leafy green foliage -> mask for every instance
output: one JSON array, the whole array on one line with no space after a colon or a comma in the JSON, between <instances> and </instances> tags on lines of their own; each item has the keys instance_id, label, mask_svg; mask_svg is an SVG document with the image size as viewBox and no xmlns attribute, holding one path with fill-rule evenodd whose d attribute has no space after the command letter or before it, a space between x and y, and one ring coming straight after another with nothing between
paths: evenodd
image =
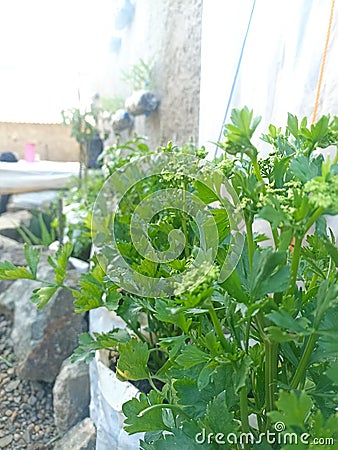
<instances>
[{"instance_id":1,"label":"leafy green foliage","mask_svg":"<svg viewBox=\"0 0 338 450\"><path fill-rule=\"evenodd\" d=\"M60 286L63 282L66 276L67 272L67 267L68 261L72 253L73 247L71 243L67 242L64 246L60 247L57 251L55 257L49 256L48 260L49 264L53 267L55 275L55 283Z\"/></svg>"},{"instance_id":2,"label":"leafy green foliage","mask_svg":"<svg viewBox=\"0 0 338 450\"><path fill-rule=\"evenodd\" d=\"M327 226L324 215L337 215L337 175L338 155L332 160L317 153L322 149L338 143L338 119L325 116L312 126L289 113L286 129L272 125L262 139L272 147L271 155L261 160L252 139L260 120L247 108L232 111L231 122L225 129L225 141L218 145L225 153L210 165L201 163L205 153L190 146L177 150L171 143L160 152L193 152L198 155L196 165L190 170L198 172L205 183L189 179L178 165L173 164L170 172L151 177L132 187L119 206L114 222L119 251L138 273L164 279L178 273L183 274L181 285L168 297L150 298L127 294L105 275L105 264L100 265L94 257L89 273L81 276L79 289L72 288L76 312L84 312L104 306L125 321L126 329L100 334L82 334L72 360L91 360L99 349L118 351L117 376L122 380L147 380L152 387L151 391L127 402L123 407L128 433L146 432L140 448L147 450L182 448L220 448L216 442L197 444L195 436L203 430L208 434L249 432L256 436L267 430L273 431L274 422L284 422L286 433L308 433L312 438L325 436L337 439L338 417L335 409L338 401L337 375L338 297L337 275L338 253L334 236ZM218 234L216 259L206 276L194 284L196 273L189 273L199 249L199 232L187 215L173 209L157 213L147 224L152 245L159 252L169 249L168 234L177 229L184 230L185 244L181 254L164 265L143 257L132 245L130 231L131 218L137 206L150 195L163 189L183 187L202 201L215 220ZM231 218L220 198L222 187L220 172L225 173L243 208L245 223L245 245L235 269L225 281L219 282L219 275L231 244ZM66 266L73 247L66 245L49 261L55 272L54 282L46 281L34 293L33 300L40 308L61 288L67 288ZM119 142L105 153L106 168L110 174L128 162L157 151L151 151L141 138L134 138L123 144ZM37 278L38 252L27 247L25 251L28 268L14 266L8 262L0 263L0 278ZM99 225L93 219L93 231L99 235L111 226L112 214L107 212L106 223ZM259 448L271 450L292 450L292 444L271 444L265 440ZM254 233L257 218L265 223L264 232ZM83 217L87 230L92 218L86 210ZM130 178L139 179L139 168L135 164ZM254 428L247 418L252 414L258 419ZM299 447L312 450L310 442ZM105 260L110 261L113 256L107 251ZM225 444L223 448L243 448ZM83 210L94 202L90 199ZM243 443L245 450L252 447Z\"/></svg>"},{"instance_id":3,"label":"leafy green foliage","mask_svg":"<svg viewBox=\"0 0 338 450\"><path fill-rule=\"evenodd\" d=\"M25 267L18 267L10 263L5 261L6 262L0 262L0 280L11 279L9 280L22 279L34 279L34 275Z\"/></svg>"},{"instance_id":4,"label":"leafy green foliage","mask_svg":"<svg viewBox=\"0 0 338 450\"><path fill-rule=\"evenodd\" d=\"M29 226L22 225L18 227L18 231L25 243L32 245L41 245L47 247L53 242L55 241L56 237L55 229L51 220L50 216L45 213L33 211L31 211L32 217Z\"/></svg>"},{"instance_id":5,"label":"leafy green foliage","mask_svg":"<svg viewBox=\"0 0 338 450\"><path fill-rule=\"evenodd\" d=\"M162 397L152 390L148 396L142 393L139 397L139 399L134 398L123 405L123 412L128 418L125 420L126 428L130 434L134 433L147 431L170 430L164 423L162 417L161 410L149 408L152 406L162 405Z\"/></svg>"},{"instance_id":6,"label":"leafy green foliage","mask_svg":"<svg viewBox=\"0 0 338 450\"><path fill-rule=\"evenodd\" d=\"M119 307L119 302L122 297L121 293L118 291L118 287L112 283L106 283L104 280L106 274L100 265L95 265L89 273L81 275L80 282L80 290L72 289L74 300L75 311L79 313L85 312L100 307L106 307L109 311L114 311Z\"/></svg>"},{"instance_id":7,"label":"leafy green foliage","mask_svg":"<svg viewBox=\"0 0 338 450\"><path fill-rule=\"evenodd\" d=\"M131 338L129 334L126 330L114 329L107 333L93 333L93 336L89 333L84 333L80 334L79 339L79 346L75 350L71 358L72 362L76 362L81 361L90 362L95 356L96 350L105 349L113 349L117 347L120 343L127 343Z\"/></svg>"},{"instance_id":8,"label":"leafy green foliage","mask_svg":"<svg viewBox=\"0 0 338 450\"><path fill-rule=\"evenodd\" d=\"M155 318L164 324L173 324L182 336L161 341L169 357L158 373L162 380L169 380L162 390L169 408L176 420L171 430L150 432L142 444L144 449L161 449L178 442L184 442L189 434L184 432L186 424L203 427L210 431L239 432L243 418L243 400L249 411L257 414L258 423L284 421L287 432L307 432L312 436L334 435L335 412L332 401L323 402L323 396L332 397L337 392L335 370L337 327L337 248L322 219L324 213L335 214L337 197L335 163L313 154L316 148L331 144L337 136L337 121L324 117L316 124L307 127L307 122L289 114L286 132L272 125L264 139L274 147L274 153L265 160L258 160L258 151L250 140L259 122L248 109L233 110L231 123L225 129L225 142L219 145L227 154L217 162L218 166L226 171L244 208L247 233L247 242L238 265L229 278L217 287L217 295L213 295L215 282L210 282L203 287L208 294L202 297L198 289L169 300L159 299L155 301ZM260 245L266 239L251 232L255 217L268 222L272 236L268 247ZM196 182L197 195L205 201L216 201L215 192ZM308 247L303 245L305 235L316 221L316 229L313 235L308 237ZM219 388L216 375L225 367L227 371ZM221 264L225 254L220 247L216 261ZM164 406L162 397L158 406L151 410L160 412ZM219 224L225 225L227 217L220 214ZM230 339L223 343L221 334L227 332ZM304 386L314 386L317 382L317 387L304 392ZM193 448L195 439L191 436L188 448ZM278 448L265 442L262 448ZM209 300L213 302L215 310L210 312ZM233 159L230 165L226 161L230 154ZM212 340L217 329L218 342ZM257 344L250 348L250 338ZM139 419L134 416L133 423L137 425ZM218 448L214 442L208 448ZM226 246L226 232L222 237Z\"/></svg>"},{"instance_id":9,"label":"leafy green foliage","mask_svg":"<svg viewBox=\"0 0 338 450\"><path fill-rule=\"evenodd\" d=\"M293 391L287 392L282 391L276 404L279 411L277 411L270 413L270 417L276 422L281 421L288 427L297 427L302 430L304 428L304 424L310 411L312 407L312 402L310 397L303 391L299 393Z\"/></svg>"},{"instance_id":10,"label":"leafy green foliage","mask_svg":"<svg viewBox=\"0 0 338 450\"><path fill-rule=\"evenodd\" d=\"M118 361L117 370L117 375L123 380L138 380L145 379L149 378L149 372L147 368L147 364L149 357L149 353L147 344L143 342L140 342L135 339L131 339L130 341L125 344L119 346L120 352L120 356Z\"/></svg>"},{"instance_id":11,"label":"leafy green foliage","mask_svg":"<svg viewBox=\"0 0 338 450\"><path fill-rule=\"evenodd\" d=\"M24 254L29 268L34 278L35 279L37 275L37 269L40 258L40 254L39 250L26 244L24 246Z\"/></svg>"},{"instance_id":12,"label":"leafy green foliage","mask_svg":"<svg viewBox=\"0 0 338 450\"><path fill-rule=\"evenodd\" d=\"M58 289L58 286L44 286L33 290L33 294L31 297L31 301L35 304L36 304L38 309L43 309L43 308L51 299L54 295Z\"/></svg>"},{"instance_id":13,"label":"leafy green foliage","mask_svg":"<svg viewBox=\"0 0 338 450\"><path fill-rule=\"evenodd\" d=\"M332 446L338 436L338 413L332 413L329 417L325 419L322 413L314 405L310 396L303 391L296 392L294 391L288 392L282 391L276 404L278 409L269 414L274 423L282 422L285 426L285 433L296 433L297 437L306 432L308 445L303 448L312 449L316 447L312 444L317 439L323 439L323 447L329 450L337 446ZM286 445L283 449L291 450L292 445ZM325 440L329 445L324 445Z\"/></svg>"},{"instance_id":14,"label":"leafy green foliage","mask_svg":"<svg viewBox=\"0 0 338 450\"><path fill-rule=\"evenodd\" d=\"M132 66L128 71L123 71L123 78L126 83L130 86L132 90L151 89L153 88L153 77L152 73L153 69L153 62L146 63L141 57L138 62Z\"/></svg>"}]
</instances>

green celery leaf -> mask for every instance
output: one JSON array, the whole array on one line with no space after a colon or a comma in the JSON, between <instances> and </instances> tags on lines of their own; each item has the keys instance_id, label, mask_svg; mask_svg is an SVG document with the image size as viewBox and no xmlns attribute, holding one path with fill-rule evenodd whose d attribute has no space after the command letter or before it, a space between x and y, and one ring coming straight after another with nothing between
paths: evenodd
<instances>
[{"instance_id":1,"label":"green celery leaf","mask_svg":"<svg viewBox=\"0 0 338 450\"><path fill-rule=\"evenodd\" d=\"M332 438L332 442L336 443L333 445L327 441L327 445L323 444L319 447L325 450L338 450L338 413L332 414L325 419L321 411L317 411L310 416L311 430L311 438ZM313 450L319 445L311 445L309 448Z\"/></svg>"},{"instance_id":2,"label":"green celery leaf","mask_svg":"<svg viewBox=\"0 0 338 450\"><path fill-rule=\"evenodd\" d=\"M268 414L274 422L282 421L286 427L291 427L292 430L294 426L300 429L305 431L305 423L307 416L311 409L313 405L313 403L309 395L308 395L303 391L298 392L294 391L289 392L285 391L280 391L278 399L276 403L278 411L273 411Z\"/></svg>"},{"instance_id":3,"label":"green celery leaf","mask_svg":"<svg viewBox=\"0 0 338 450\"><path fill-rule=\"evenodd\" d=\"M66 276L67 266L68 262L73 250L72 243L68 242L61 247L57 250L55 258L48 258L49 263L53 267L55 275L55 283L61 286Z\"/></svg>"},{"instance_id":4,"label":"green celery leaf","mask_svg":"<svg viewBox=\"0 0 338 450\"><path fill-rule=\"evenodd\" d=\"M332 244L327 238L324 242L324 245L328 253L332 259L336 267L338 267L338 251L337 247Z\"/></svg>"},{"instance_id":5,"label":"green celery leaf","mask_svg":"<svg viewBox=\"0 0 338 450\"><path fill-rule=\"evenodd\" d=\"M187 345L182 351L180 355L176 358L176 362L184 368L187 369L192 367L201 363L207 362L210 358L208 354L204 352L194 345Z\"/></svg>"},{"instance_id":6,"label":"green celery leaf","mask_svg":"<svg viewBox=\"0 0 338 450\"><path fill-rule=\"evenodd\" d=\"M281 292L288 288L289 282L289 275L290 271L288 266L286 266L286 252L274 252L269 247L260 251L256 250L253 259L253 270L250 279L249 290L251 297L255 300L262 298L268 293Z\"/></svg>"},{"instance_id":7,"label":"green celery leaf","mask_svg":"<svg viewBox=\"0 0 338 450\"><path fill-rule=\"evenodd\" d=\"M130 434L141 432L145 432L161 430L170 430L164 423L162 417L162 411L160 408L156 409L152 409L142 414L140 413L153 405L163 405L163 399L155 391L151 391L148 396L142 392L138 399L135 398L123 404L122 408L123 412L126 417L125 424L125 430Z\"/></svg>"},{"instance_id":8,"label":"green celery leaf","mask_svg":"<svg viewBox=\"0 0 338 450\"><path fill-rule=\"evenodd\" d=\"M173 428L170 433L161 433L160 438L157 438L154 442L150 443L147 437L149 442L141 441L141 450L171 450L177 448L183 450L187 449L192 450L210 450L210 444L207 443L207 441L201 433L200 438L206 442L196 442L196 437L198 441L200 431L196 426L193 431L189 429L187 432L188 425L185 421L182 428Z\"/></svg>"},{"instance_id":9,"label":"green celery leaf","mask_svg":"<svg viewBox=\"0 0 338 450\"><path fill-rule=\"evenodd\" d=\"M194 185L197 191L195 195L199 198L206 204L208 204L219 200L217 194L204 183L203 183L199 181L195 181Z\"/></svg>"},{"instance_id":10,"label":"green celery leaf","mask_svg":"<svg viewBox=\"0 0 338 450\"><path fill-rule=\"evenodd\" d=\"M34 278L35 279L36 279L37 271L38 264L40 259L40 251L37 249L25 243L24 246L24 254L29 268Z\"/></svg>"},{"instance_id":11,"label":"green celery leaf","mask_svg":"<svg viewBox=\"0 0 338 450\"><path fill-rule=\"evenodd\" d=\"M245 291L244 291L242 282L243 278L244 277L239 275L239 271L240 267L238 266L236 270L234 270L230 276L222 283L222 287L233 297L241 303L246 304L248 304L248 298ZM241 264L241 261L238 263Z\"/></svg>"},{"instance_id":12,"label":"green celery leaf","mask_svg":"<svg viewBox=\"0 0 338 450\"><path fill-rule=\"evenodd\" d=\"M127 343L131 338L129 334L126 330L122 329L114 329L107 333L95 333L92 335L89 333L83 333L79 335L79 346L75 349L73 354L71 358L73 362L79 361L83 361L88 362L94 358L96 350L105 349L111 349L117 347L121 343Z\"/></svg>"},{"instance_id":13,"label":"green celery leaf","mask_svg":"<svg viewBox=\"0 0 338 450\"><path fill-rule=\"evenodd\" d=\"M208 366L204 366L200 372L197 381L197 385L199 390L201 390L203 389L209 384L211 376L215 369Z\"/></svg>"},{"instance_id":14,"label":"green celery leaf","mask_svg":"<svg viewBox=\"0 0 338 450\"><path fill-rule=\"evenodd\" d=\"M44 286L33 290L33 294L30 299L33 303L37 305L38 309L42 309L50 300L56 292L58 290L58 286Z\"/></svg>"},{"instance_id":15,"label":"green celery leaf","mask_svg":"<svg viewBox=\"0 0 338 450\"><path fill-rule=\"evenodd\" d=\"M270 205L265 206L259 211L258 216L259 217L271 223L272 228L275 229L282 223L284 224L288 222L287 216L285 214L276 202L274 206Z\"/></svg>"},{"instance_id":16,"label":"green celery leaf","mask_svg":"<svg viewBox=\"0 0 338 450\"><path fill-rule=\"evenodd\" d=\"M235 392L238 393L240 389L246 385L246 381L249 377L250 368L252 364L252 360L249 356L245 355L241 360L239 365L235 370L233 377Z\"/></svg>"},{"instance_id":17,"label":"green celery leaf","mask_svg":"<svg viewBox=\"0 0 338 450\"><path fill-rule=\"evenodd\" d=\"M0 262L0 280L8 280L25 279L29 279L33 280L34 278L33 274L25 267L21 266L16 266L6 261L4 262Z\"/></svg>"},{"instance_id":18,"label":"green celery leaf","mask_svg":"<svg viewBox=\"0 0 338 450\"><path fill-rule=\"evenodd\" d=\"M234 420L234 416L227 406L226 401L226 395L224 391L223 391L208 404L206 414L202 421L203 424L209 432L218 433L223 433L225 437L230 433L232 433L237 429L238 425Z\"/></svg>"},{"instance_id":19,"label":"green celery leaf","mask_svg":"<svg viewBox=\"0 0 338 450\"><path fill-rule=\"evenodd\" d=\"M291 333L287 332L276 326L271 326L266 328L267 335L269 336L272 341L278 342L280 343L293 341L295 339L295 335Z\"/></svg>"},{"instance_id":20,"label":"green celery leaf","mask_svg":"<svg viewBox=\"0 0 338 450\"><path fill-rule=\"evenodd\" d=\"M152 444L148 444L141 440L141 450L171 450L175 449L186 450L206 450L211 448L206 439L204 443L201 444L195 441L195 436L188 436L184 431L184 429L173 428L170 434L163 434L161 438L153 443ZM196 435L198 435L198 430L196 430ZM202 434L200 438L203 438Z\"/></svg>"},{"instance_id":21,"label":"green celery leaf","mask_svg":"<svg viewBox=\"0 0 338 450\"><path fill-rule=\"evenodd\" d=\"M331 379L334 384L334 385L338 386L338 361L334 361L326 371L326 375Z\"/></svg>"},{"instance_id":22,"label":"green celery leaf","mask_svg":"<svg viewBox=\"0 0 338 450\"><path fill-rule=\"evenodd\" d=\"M95 275L96 275L97 270L100 270L98 265L89 273L85 274L81 274L80 281L80 291L74 290L72 292L73 296L75 299L74 304L76 313L80 313L84 312L103 306L102 296L103 294L103 288L102 279L100 283Z\"/></svg>"},{"instance_id":23,"label":"green celery leaf","mask_svg":"<svg viewBox=\"0 0 338 450\"><path fill-rule=\"evenodd\" d=\"M275 157L274 162L274 171L273 169L274 180L277 188L282 188L284 184L284 180L287 169L287 168L292 157L291 154L290 156L286 156L281 158Z\"/></svg>"},{"instance_id":24,"label":"green celery leaf","mask_svg":"<svg viewBox=\"0 0 338 450\"><path fill-rule=\"evenodd\" d=\"M75 300L74 301L74 308L76 313L82 313L95 309L104 305L101 300L101 297L92 297L76 290L72 290L72 294Z\"/></svg>"},{"instance_id":25,"label":"green celery leaf","mask_svg":"<svg viewBox=\"0 0 338 450\"><path fill-rule=\"evenodd\" d=\"M314 161L310 161L309 158L303 155L297 155L291 160L289 168L292 173L301 181L304 183L319 175L318 171L318 167Z\"/></svg>"},{"instance_id":26,"label":"green celery leaf","mask_svg":"<svg viewBox=\"0 0 338 450\"><path fill-rule=\"evenodd\" d=\"M149 352L147 344L144 342L140 342L135 339L131 339L128 343L119 345L119 349L120 355L116 369L117 375L122 381L129 380L140 380L149 378L149 372L147 366L148 361L149 357Z\"/></svg>"},{"instance_id":27,"label":"green celery leaf","mask_svg":"<svg viewBox=\"0 0 338 450\"><path fill-rule=\"evenodd\" d=\"M331 308L326 312L318 330L319 337L318 342L318 347L311 357L311 361L321 361L327 359L327 358L338 357L338 347L337 343L338 331L338 309L336 306L335 308Z\"/></svg>"},{"instance_id":28,"label":"green celery leaf","mask_svg":"<svg viewBox=\"0 0 338 450\"><path fill-rule=\"evenodd\" d=\"M208 384L202 383L205 387L201 388L201 385L198 385L198 381L199 376L194 375L190 372L185 371L182 375L181 378L174 382L174 388L176 392L177 402L190 417L199 418L205 417L207 409L209 403L222 392L225 392L226 399L225 401L230 411L238 401L238 396L235 391L234 380L234 370L231 364L222 364L214 369L210 376ZM201 365L198 372L199 375L205 366ZM192 378L187 378L189 375ZM186 374L186 378L183 377Z\"/></svg>"},{"instance_id":29,"label":"green celery leaf","mask_svg":"<svg viewBox=\"0 0 338 450\"><path fill-rule=\"evenodd\" d=\"M298 133L299 129L298 124L298 118L290 113L288 113L287 127L291 134L297 139L298 137Z\"/></svg>"},{"instance_id":30,"label":"green celery leaf","mask_svg":"<svg viewBox=\"0 0 338 450\"><path fill-rule=\"evenodd\" d=\"M196 380L187 378L183 378L174 382L174 388L176 392L178 403L184 410L188 415L195 418L195 419L204 417L206 413L208 403L220 392L215 392L215 387L213 383L209 383L204 389L200 390L198 388Z\"/></svg>"},{"instance_id":31,"label":"green celery leaf","mask_svg":"<svg viewBox=\"0 0 338 450\"><path fill-rule=\"evenodd\" d=\"M161 321L174 324L181 328L187 334L192 323L192 319L187 319L185 313L181 309L176 306L172 305L168 299L168 301L160 300L156 300L155 306L156 312L156 317Z\"/></svg>"},{"instance_id":32,"label":"green celery leaf","mask_svg":"<svg viewBox=\"0 0 338 450\"><path fill-rule=\"evenodd\" d=\"M310 321L304 317L294 319L287 311L283 309L278 309L280 310L275 310L271 312L266 315L274 324L278 326L286 329L292 332L303 336L309 334L308 326Z\"/></svg>"}]
</instances>

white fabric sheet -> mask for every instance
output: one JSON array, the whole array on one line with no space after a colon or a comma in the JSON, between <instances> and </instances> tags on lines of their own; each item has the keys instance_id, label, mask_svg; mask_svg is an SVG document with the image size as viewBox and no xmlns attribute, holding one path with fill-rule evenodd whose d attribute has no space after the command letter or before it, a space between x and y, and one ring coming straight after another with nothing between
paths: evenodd
<instances>
[{"instance_id":1,"label":"white fabric sheet","mask_svg":"<svg viewBox=\"0 0 338 450\"><path fill-rule=\"evenodd\" d=\"M42 161L30 163L22 160L16 163L0 162L0 194L10 194L59 189L66 187L67 184L72 176L78 176L80 166L78 162L64 162Z\"/></svg>"}]
</instances>

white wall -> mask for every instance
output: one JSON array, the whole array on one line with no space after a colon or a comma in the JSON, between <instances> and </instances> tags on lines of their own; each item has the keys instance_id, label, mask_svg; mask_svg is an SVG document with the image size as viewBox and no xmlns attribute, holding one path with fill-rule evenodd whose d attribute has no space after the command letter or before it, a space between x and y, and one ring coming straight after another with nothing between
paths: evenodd
<instances>
[{"instance_id":1,"label":"white wall","mask_svg":"<svg viewBox=\"0 0 338 450\"><path fill-rule=\"evenodd\" d=\"M60 110L78 105L78 88L80 88L83 100L87 101L97 88L109 58L109 48L114 22L114 0L8 0L0 2L0 121L11 122L61 122Z\"/></svg>"},{"instance_id":2,"label":"white wall","mask_svg":"<svg viewBox=\"0 0 338 450\"><path fill-rule=\"evenodd\" d=\"M239 74L230 108L247 106L263 117L258 133L265 131L269 123L285 125L288 112L302 116L306 115L311 119L314 107L318 78L330 14L331 0L257 0ZM240 52L254 0L204 0L202 26L202 50L200 126L200 144L208 147L213 155L215 146L207 142L218 140ZM338 13L338 5L335 6L331 37L325 70L318 115L329 113L338 114L338 98L337 93L338 69L337 61L338 49L337 33Z\"/></svg>"}]
</instances>

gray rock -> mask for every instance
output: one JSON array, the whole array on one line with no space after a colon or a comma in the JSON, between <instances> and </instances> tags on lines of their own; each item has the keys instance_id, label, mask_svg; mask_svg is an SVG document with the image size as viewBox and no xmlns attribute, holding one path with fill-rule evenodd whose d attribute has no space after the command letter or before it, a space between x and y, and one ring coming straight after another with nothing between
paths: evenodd
<instances>
[{"instance_id":1,"label":"gray rock","mask_svg":"<svg viewBox=\"0 0 338 450\"><path fill-rule=\"evenodd\" d=\"M62 440L57 441L54 447L54 450L95 450L96 440L96 431L93 423L88 417L68 431L61 439Z\"/></svg>"},{"instance_id":2,"label":"gray rock","mask_svg":"<svg viewBox=\"0 0 338 450\"><path fill-rule=\"evenodd\" d=\"M53 390L54 417L56 426L60 432L64 432L89 415L90 388L89 385L89 368L87 364L81 363L72 364L69 358L63 362L59 375L56 379Z\"/></svg>"},{"instance_id":3,"label":"gray rock","mask_svg":"<svg viewBox=\"0 0 338 450\"><path fill-rule=\"evenodd\" d=\"M13 437L12 435L8 435L0 439L0 448L7 448L8 445L10 445L13 439Z\"/></svg>"},{"instance_id":4,"label":"gray rock","mask_svg":"<svg viewBox=\"0 0 338 450\"><path fill-rule=\"evenodd\" d=\"M8 212L1 214L0 219L0 235L2 235L12 239L19 240L20 236L19 232L17 231L18 227L22 225L29 226L32 215L29 211L25 210L21 210L14 212Z\"/></svg>"},{"instance_id":5,"label":"gray rock","mask_svg":"<svg viewBox=\"0 0 338 450\"><path fill-rule=\"evenodd\" d=\"M83 315L75 314L72 295L68 290L61 289L42 310L38 310L35 305L30 302L31 291L36 287L36 283L29 280L19 280L12 284L11 289L6 292L8 303L15 302L14 322L11 336L18 361L17 374L24 379L52 382L59 372L62 362L72 353L78 342L78 334L87 330L87 323ZM39 277L46 280L53 279L53 271L43 262L39 273ZM67 284L74 287L78 284L78 276L75 271L69 271Z\"/></svg>"},{"instance_id":6,"label":"gray rock","mask_svg":"<svg viewBox=\"0 0 338 450\"><path fill-rule=\"evenodd\" d=\"M23 247L22 243L17 242L17 241L4 236L0 234L0 261L8 261L16 265L24 265L25 261Z\"/></svg>"},{"instance_id":7,"label":"gray rock","mask_svg":"<svg viewBox=\"0 0 338 450\"><path fill-rule=\"evenodd\" d=\"M23 249L23 245L14 240L4 236L0 235L0 262L8 261L16 265L24 265L25 263L24 253ZM12 318L14 309L14 303L9 303L7 300L7 296L4 294L9 287L13 284L13 280L0 280L0 313L5 314L7 317Z\"/></svg>"}]
</instances>

